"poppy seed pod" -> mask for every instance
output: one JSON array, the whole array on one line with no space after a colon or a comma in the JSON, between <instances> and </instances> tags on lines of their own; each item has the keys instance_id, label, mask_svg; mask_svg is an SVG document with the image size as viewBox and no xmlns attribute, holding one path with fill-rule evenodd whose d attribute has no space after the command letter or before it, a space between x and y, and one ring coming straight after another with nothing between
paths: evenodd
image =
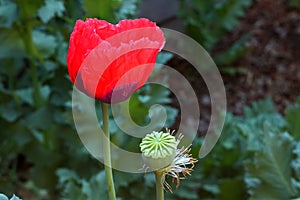
<instances>
[{"instance_id":1,"label":"poppy seed pod","mask_svg":"<svg viewBox=\"0 0 300 200\"><path fill-rule=\"evenodd\" d=\"M142 154L143 159L146 165L150 168L154 170L161 169L171 164L173 161L176 155L176 151L178 143L178 142L175 137L171 135L169 131L165 132L155 132L155 131L150 134L148 134L143 138L141 143L140 146Z\"/></svg>"}]
</instances>

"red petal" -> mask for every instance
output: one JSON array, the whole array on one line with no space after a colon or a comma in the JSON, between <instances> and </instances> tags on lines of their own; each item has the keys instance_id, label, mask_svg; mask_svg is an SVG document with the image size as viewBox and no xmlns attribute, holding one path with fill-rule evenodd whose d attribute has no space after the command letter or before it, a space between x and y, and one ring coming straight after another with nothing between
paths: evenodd
<instances>
[{"instance_id":1,"label":"red petal","mask_svg":"<svg viewBox=\"0 0 300 200\"><path fill-rule=\"evenodd\" d=\"M112 25L102 20L88 19L85 23L79 20L76 24L70 40L70 45L67 59L70 77L74 84L77 73L80 80L75 85L90 96L109 103L122 101L128 98L134 91L143 86L153 69L156 57L158 53L163 47L165 40L162 31L152 22L146 19L128 20L122 20L116 25ZM116 96L116 101L112 100L113 96ZM114 91L121 94L114 95Z\"/></svg>"}]
</instances>

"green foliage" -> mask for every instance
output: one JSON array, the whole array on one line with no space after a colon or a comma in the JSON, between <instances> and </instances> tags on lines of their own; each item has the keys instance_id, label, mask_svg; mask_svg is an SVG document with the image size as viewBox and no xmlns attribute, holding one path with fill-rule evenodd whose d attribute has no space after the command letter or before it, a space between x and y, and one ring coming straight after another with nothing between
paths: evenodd
<instances>
[{"instance_id":1,"label":"green foliage","mask_svg":"<svg viewBox=\"0 0 300 200\"><path fill-rule=\"evenodd\" d=\"M69 37L76 19L87 17L101 17L115 23L120 19L134 17L139 0L107 1L101 1L38 0L29 2L21 0L5 0L0 2L0 37L2 42L0 48L0 124L2 128L0 134L0 192L11 195L22 190L30 194L30 199L36 200L59 199L101 199L106 197L106 188L104 176L104 172L96 159L92 158L80 141L76 133L72 116L71 103L72 84L67 77L66 59ZM155 103L166 104L170 102L169 93L166 88L161 88L157 91L151 88L141 94L145 97L160 96L159 100L152 99L146 103L139 100L140 96L136 94L132 101L138 103L138 107L131 106L131 113L140 113L137 118L147 124L149 107ZM115 142L126 143L135 150L139 141L121 133L119 129L115 129L113 135ZM124 174L117 178L119 188L125 187L136 180L135 176ZM171 125L177 113L174 108L166 107L170 114L167 119L167 126ZM99 2L108 4L112 7L96 7ZM123 134L127 137L118 137ZM108 13L111 9L115 12Z\"/></svg>"},{"instance_id":2,"label":"green foliage","mask_svg":"<svg viewBox=\"0 0 300 200\"><path fill-rule=\"evenodd\" d=\"M96 159L92 158L79 139L74 128L71 109L71 95L72 85L68 79L65 60L69 38L75 19L97 16L102 16L110 21L114 22L120 19L134 17L139 0L107 1L111 7L96 9L97 1L39 0L28 2L21 0L2 0L0 4L0 37L2 42L0 48L0 127L0 192L7 194L14 200L20 199L12 195L22 190L31 195L28 199L38 200L59 199L107 199L106 183L103 168ZM166 194L167 199L228 199L295 198L300 195L300 169L299 112L300 100L287 109L285 118L278 113L270 100L256 102L250 107L245 107L244 116L235 116L228 114L223 132L220 140L211 153L196 165L192 175L181 181L178 190ZM170 91L159 85L147 85L134 95L129 102L129 114L138 125L148 125L152 115L154 127L169 126L173 123L178 111L170 106ZM223 28L202 30L210 34L206 35L208 45L214 46L225 30L231 29L236 23L236 16L242 16L236 10L249 1L242 1L233 6L233 1L223 1L214 5L208 1L189 1L198 5L193 8L207 10L211 7L211 15L203 15L215 26L219 25ZM155 181L153 174L132 174L114 171L114 175L118 197L125 200L155 199ZM115 121L111 117L112 141L127 150L137 152L140 141L121 132ZM219 57L219 62L228 64L244 51L238 45ZM192 152L196 158L202 143L202 137L194 140ZM171 54L165 53L158 57L159 62L163 64L171 58ZM223 20L216 20L215 15L226 18L226 25L221 25ZM168 115L164 125L160 118L165 111ZM0 199L8 199L5 195L0 194ZM163 107L153 106L160 103ZM92 131L85 126L87 132ZM156 70L161 69L158 64ZM240 44L245 42L242 38ZM153 76L159 72L155 71ZM232 13L227 12L232 9Z\"/></svg>"},{"instance_id":3,"label":"green foliage","mask_svg":"<svg viewBox=\"0 0 300 200\"><path fill-rule=\"evenodd\" d=\"M214 45L227 33L225 32L232 30L236 26L238 22L238 18L244 15L244 9L251 5L251 0L244 0L240 1L234 0L226 0L220 1L216 0L210 1L185 0L181 0L181 11L180 15L184 20L185 25L192 36L202 44L206 49L211 50Z\"/></svg>"},{"instance_id":4,"label":"green foliage","mask_svg":"<svg viewBox=\"0 0 300 200\"><path fill-rule=\"evenodd\" d=\"M140 0L83 0L83 6L87 17L95 17L101 19L102 19L115 23L120 20L123 19L133 18L135 16Z\"/></svg>"},{"instance_id":5,"label":"green foliage","mask_svg":"<svg viewBox=\"0 0 300 200\"><path fill-rule=\"evenodd\" d=\"M215 62L224 65L229 65L242 56L245 55L245 54L248 50L244 45L246 42L251 36L250 34L246 34L238 40L229 48L224 52L219 54L215 57Z\"/></svg>"},{"instance_id":6,"label":"green foliage","mask_svg":"<svg viewBox=\"0 0 300 200\"><path fill-rule=\"evenodd\" d=\"M267 130L266 130L264 138L263 137L264 144L261 151L256 152L253 161L247 163L247 168L249 175L248 179L253 180L251 181L257 180L257 184L249 184L250 192L252 199L288 199L294 197L297 193L297 192L291 178L291 169L290 167L292 150L293 146L293 140L291 136L287 133L273 133Z\"/></svg>"},{"instance_id":7,"label":"green foliage","mask_svg":"<svg viewBox=\"0 0 300 200\"><path fill-rule=\"evenodd\" d=\"M293 169L293 171L295 175L295 180L300 181L300 141L298 141L295 148L294 147L293 154L293 158L294 158L292 162L291 161L291 165ZM297 188L300 189L300 185L298 182Z\"/></svg>"},{"instance_id":8,"label":"green foliage","mask_svg":"<svg viewBox=\"0 0 300 200\"><path fill-rule=\"evenodd\" d=\"M39 8L38 13L38 15L41 19L43 23L45 23L49 22L52 18L56 16L61 17L62 17L63 13L65 10L65 8L63 2L59 0L47 0L46 2L45 0L45 5Z\"/></svg>"},{"instance_id":9,"label":"green foliage","mask_svg":"<svg viewBox=\"0 0 300 200\"><path fill-rule=\"evenodd\" d=\"M225 125L220 140L209 155L199 161L198 166L192 174L200 177L196 180L188 178L187 183L195 186L194 191L198 191L198 199L252 199L290 199L300 196L299 183L299 144L295 142L293 136L284 131L287 124L285 120L275 109L271 99L266 100L253 103L251 107L245 107L244 116L237 116L227 115ZM193 148L198 149L202 142L201 138L193 143ZM196 156L198 151L195 151Z\"/></svg>"},{"instance_id":10,"label":"green foliage","mask_svg":"<svg viewBox=\"0 0 300 200\"><path fill-rule=\"evenodd\" d=\"M244 16L244 10L252 4L252 0L221 0L223 1L215 0L209 1L187 0L180 0L180 10L179 15L183 21L189 35L199 42L210 53L226 35L230 31L232 31L237 24L240 17ZM219 66L228 66L236 60L247 53L248 50L245 46L246 41L250 38L250 34L246 34L232 44L232 46L220 53L214 56L216 64ZM240 71L232 71L231 72L237 73Z\"/></svg>"},{"instance_id":11,"label":"green foliage","mask_svg":"<svg viewBox=\"0 0 300 200\"><path fill-rule=\"evenodd\" d=\"M108 199L108 194L106 184L105 172L103 171L91 177L90 180L80 179L77 174L73 171L68 169L60 169L56 172L59 178L59 182L58 187L63 190L62 194L61 199L84 200L103 199Z\"/></svg>"},{"instance_id":12,"label":"green foliage","mask_svg":"<svg viewBox=\"0 0 300 200\"><path fill-rule=\"evenodd\" d=\"M85 10L87 16L92 17L94 17L110 21L110 20L114 20L115 17L113 5L113 1L109 0L84 0L83 2L83 6Z\"/></svg>"},{"instance_id":13,"label":"green foliage","mask_svg":"<svg viewBox=\"0 0 300 200\"><path fill-rule=\"evenodd\" d=\"M15 3L8 1L1 1L0 4L0 27L7 27L7 28L11 27L13 23L17 18L18 15L16 14L18 13L17 9L17 5Z\"/></svg>"},{"instance_id":14,"label":"green foliage","mask_svg":"<svg viewBox=\"0 0 300 200\"><path fill-rule=\"evenodd\" d=\"M300 98L298 98L293 106L289 106L286 110L286 118L288 131L292 134L293 134L294 137L298 139L300 138L300 122L299 124L300 118Z\"/></svg>"},{"instance_id":15,"label":"green foliage","mask_svg":"<svg viewBox=\"0 0 300 200\"><path fill-rule=\"evenodd\" d=\"M289 0L288 4L290 8L292 8L299 9L300 7L300 2L297 0Z\"/></svg>"},{"instance_id":16,"label":"green foliage","mask_svg":"<svg viewBox=\"0 0 300 200\"><path fill-rule=\"evenodd\" d=\"M9 199L8 198L6 195L0 193L0 200L18 200L22 200L20 198L15 195L14 195Z\"/></svg>"}]
</instances>

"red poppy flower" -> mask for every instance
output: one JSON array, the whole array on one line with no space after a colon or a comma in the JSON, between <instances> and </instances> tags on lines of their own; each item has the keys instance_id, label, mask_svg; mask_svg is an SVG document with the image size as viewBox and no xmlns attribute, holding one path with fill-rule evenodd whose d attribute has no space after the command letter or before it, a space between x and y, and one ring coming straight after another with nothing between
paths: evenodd
<instances>
[{"instance_id":1,"label":"red poppy flower","mask_svg":"<svg viewBox=\"0 0 300 200\"><path fill-rule=\"evenodd\" d=\"M128 99L132 93L142 87L145 83L153 70L157 54L164 47L165 39L161 30L155 23L143 18L132 20L123 20L115 25L109 23L103 20L93 19L88 19L84 21L78 19L70 38L70 43L67 58L68 71L72 82L77 88L89 96L100 100L107 103L117 103Z\"/></svg>"}]
</instances>

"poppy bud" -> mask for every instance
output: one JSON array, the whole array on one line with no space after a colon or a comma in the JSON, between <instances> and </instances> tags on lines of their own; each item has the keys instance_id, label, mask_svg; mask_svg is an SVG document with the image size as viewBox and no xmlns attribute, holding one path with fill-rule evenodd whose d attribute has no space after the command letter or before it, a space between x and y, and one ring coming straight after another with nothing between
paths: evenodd
<instances>
[{"instance_id":1,"label":"poppy bud","mask_svg":"<svg viewBox=\"0 0 300 200\"><path fill-rule=\"evenodd\" d=\"M165 42L165 39L162 31L155 23L143 18L132 20L121 20L118 24L114 25L102 20L88 18L86 21L78 20L71 35L67 59L68 70L72 83L81 91L91 97L107 103L117 103L127 100L133 93L144 85L154 68L156 57L163 47Z\"/></svg>"}]
</instances>

